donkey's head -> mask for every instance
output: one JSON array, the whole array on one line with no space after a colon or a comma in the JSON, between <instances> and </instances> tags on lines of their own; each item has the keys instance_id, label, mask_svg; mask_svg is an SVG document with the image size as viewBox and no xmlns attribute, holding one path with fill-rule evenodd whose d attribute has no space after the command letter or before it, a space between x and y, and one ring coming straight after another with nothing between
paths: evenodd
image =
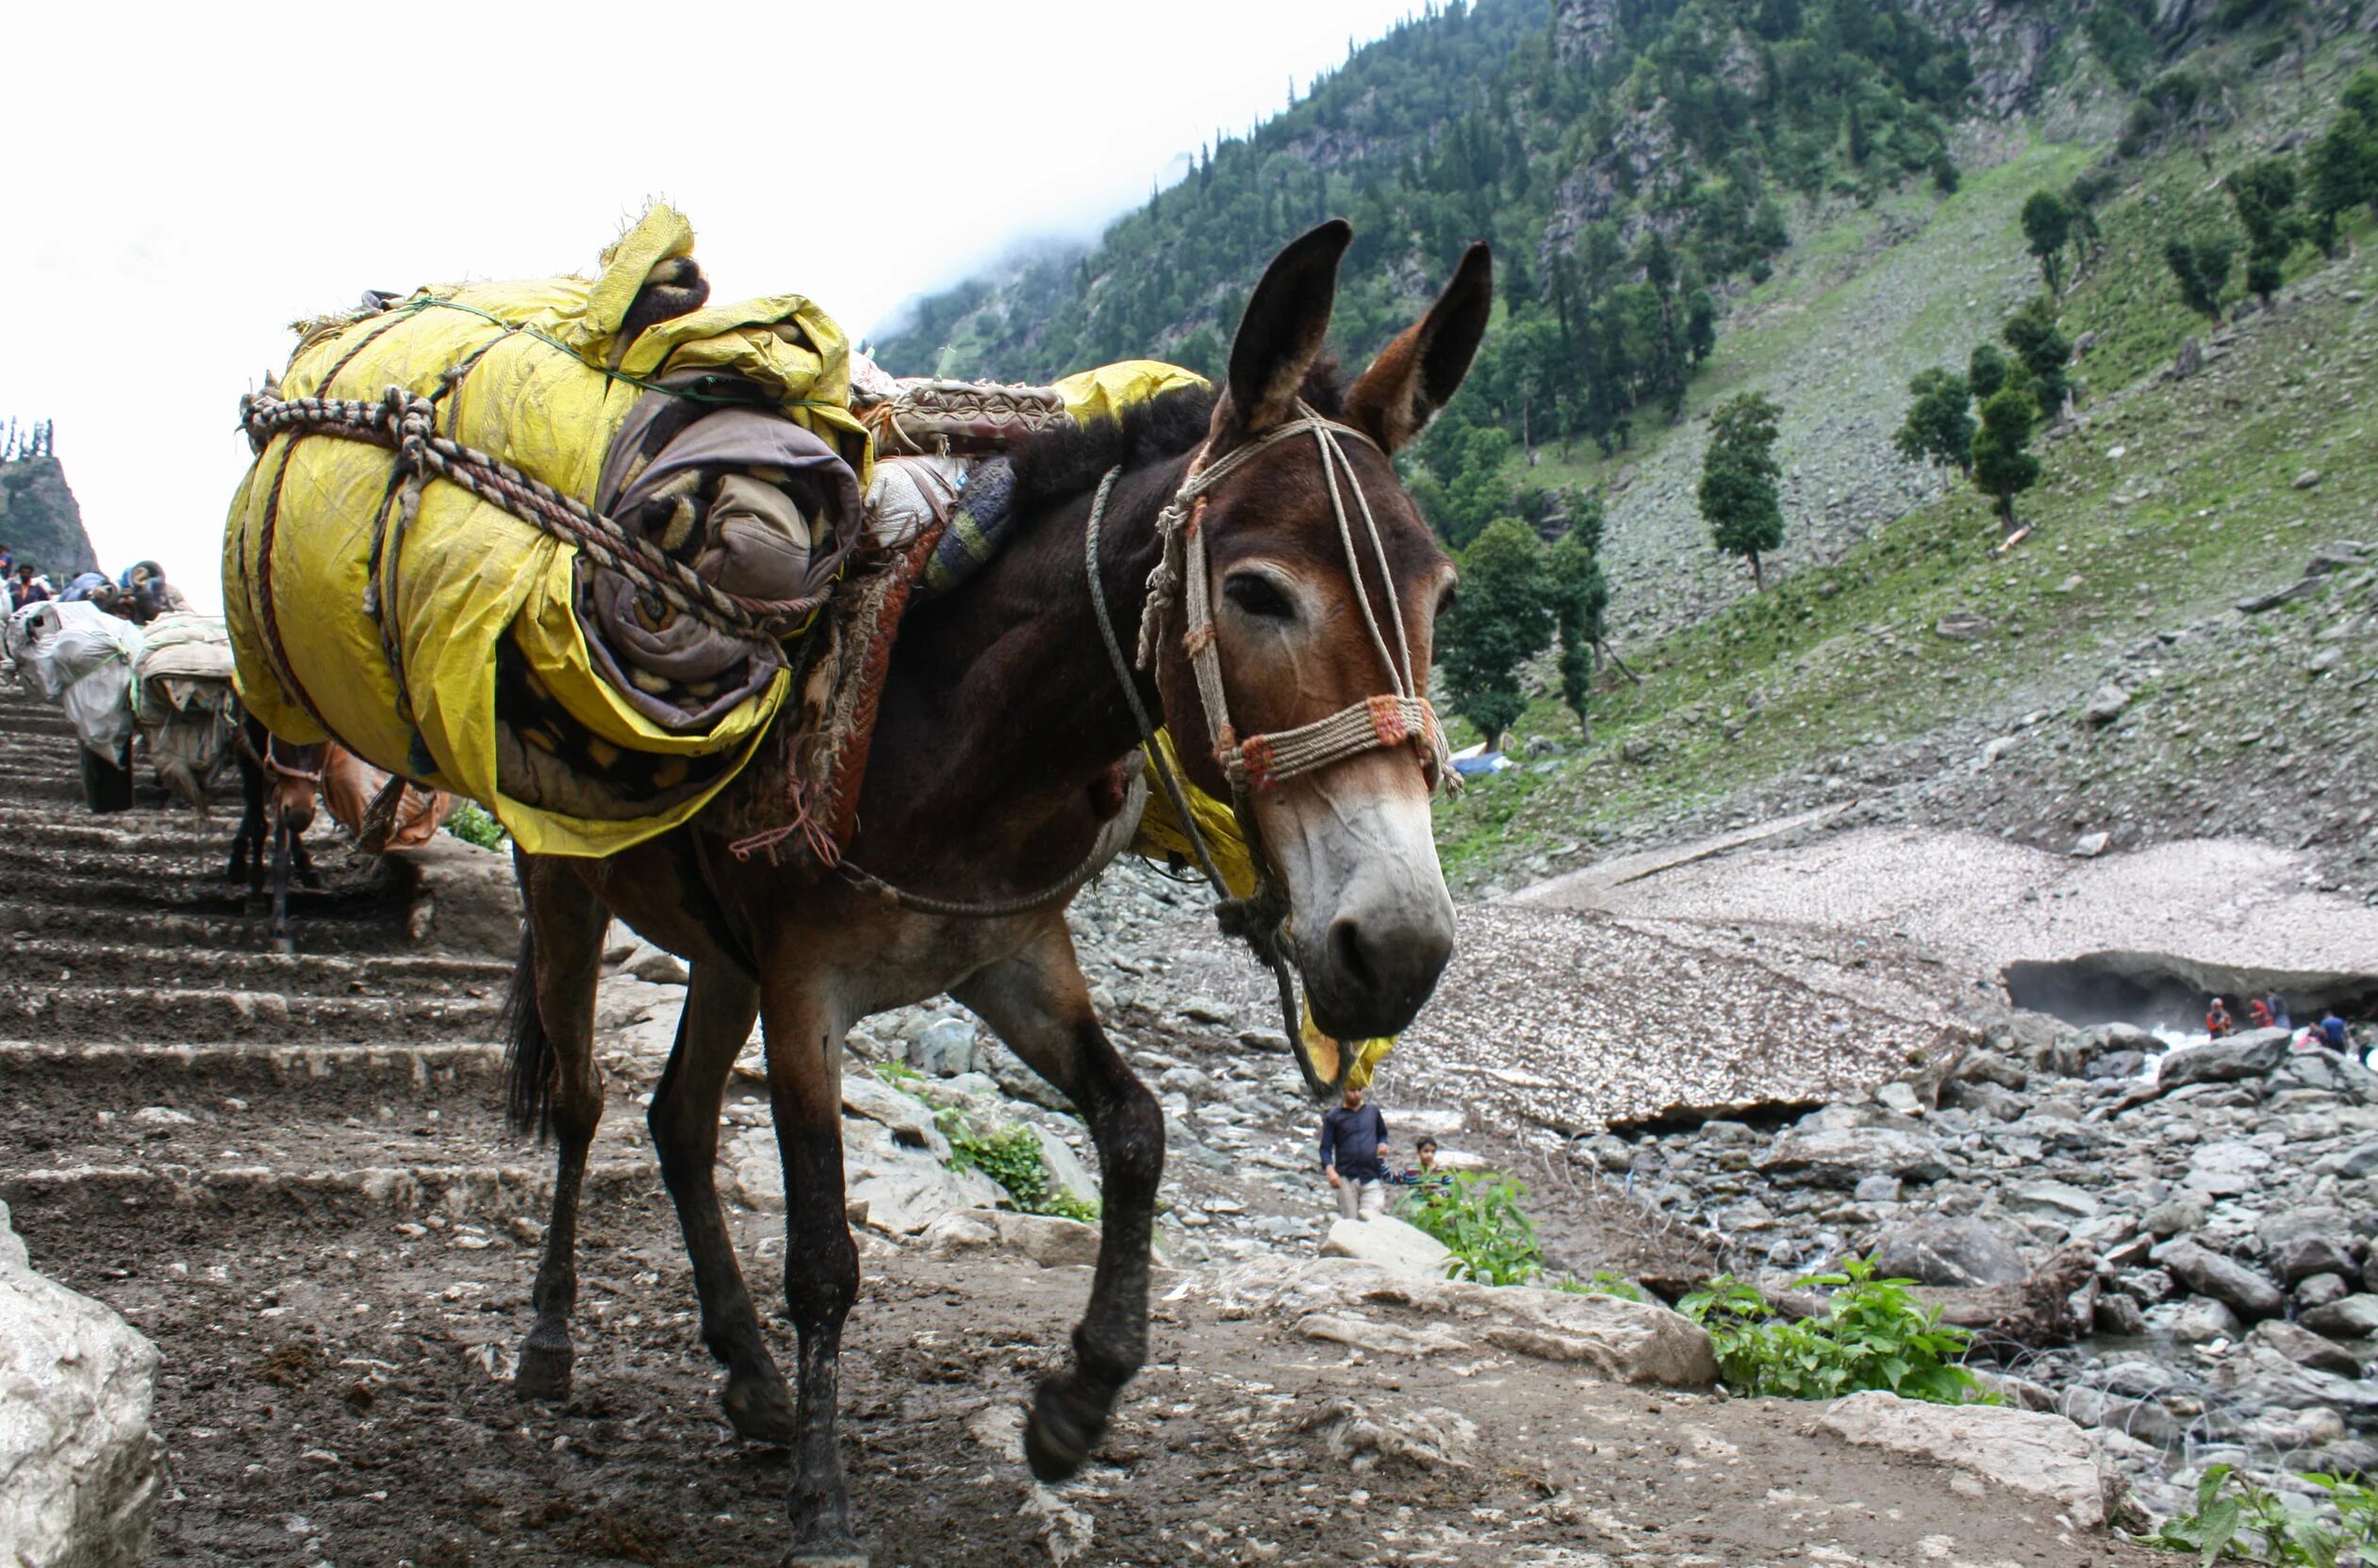
<instances>
[{"instance_id":1,"label":"donkey's head","mask_svg":"<svg viewBox=\"0 0 2378 1568\"><path fill-rule=\"evenodd\" d=\"M1388 460L1450 398L1469 366L1490 316L1492 270L1485 245L1471 247L1441 299L1359 377L1337 409L1313 409L1303 397L1328 332L1338 264L1352 231L1335 220L1292 242L1270 265L1242 318L1198 473L1220 473L1197 501L1187 551L1204 551L1210 575L1214 651L1229 720L1224 730L1200 692L1190 636L1167 638L1158 678L1167 717L1192 775L1208 791L1228 796L1233 769L1246 785L1265 861L1289 898L1296 952L1316 1023L1339 1039L1368 1038L1401 1032L1429 997L1454 945L1454 916L1434 848L1428 804L1437 764L1433 733L1390 744L1427 689L1435 617L1455 575ZM1261 742L1333 718L1340 722L1273 753Z\"/></svg>"}]
</instances>

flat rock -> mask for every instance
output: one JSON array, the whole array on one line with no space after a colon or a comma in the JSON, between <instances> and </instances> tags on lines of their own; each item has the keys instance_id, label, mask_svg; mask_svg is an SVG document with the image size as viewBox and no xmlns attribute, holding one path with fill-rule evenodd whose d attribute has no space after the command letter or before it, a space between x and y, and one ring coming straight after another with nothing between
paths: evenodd
<instances>
[{"instance_id":1,"label":"flat rock","mask_svg":"<svg viewBox=\"0 0 2378 1568\"><path fill-rule=\"evenodd\" d=\"M2101 1467L2095 1446L2081 1428L2065 1416L2002 1407L1938 1405L1902 1399L1886 1392L1868 1391L1839 1400L1817 1421L1818 1428L1854 1444L1879 1448L1895 1455L1960 1470L2021 1496L2051 1505L2076 1529L2104 1529L2122 1498L2122 1485L2116 1474Z\"/></svg>"},{"instance_id":2,"label":"flat rock","mask_svg":"<svg viewBox=\"0 0 2378 1568\"><path fill-rule=\"evenodd\" d=\"M2188 1239L2172 1241L2154 1249L2154 1261L2175 1279L2200 1294L2226 1304L2248 1321L2280 1315L2287 1300L2276 1285L2254 1271Z\"/></svg>"},{"instance_id":3,"label":"flat rock","mask_svg":"<svg viewBox=\"0 0 2378 1568\"><path fill-rule=\"evenodd\" d=\"M1391 1270L1434 1279L1443 1279L1455 1255L1440 1242L1418 1229L1389 1214L1366 1220L1338 1219L1332 1222L1320 1248L1322 1256L1359 1260Z\"/></svg>"},{"instance_id":4,"label":"flat rock","mask_svg":"<svg viewBox=\"0 0 2378 1568\"><path fill-rule=\"evenodd\" d=\"M150 1425L157 1349L110 1309L34 1272L4 1204L0 1204L0 1549L11 1568L131 1568L145 1557L164 1479L163 1450Z\"/></svg>"},{"instance_id":5,"label":"flat rock","mask_svg":"<svg viewBox=\"0 0 2378 1568\"><path fill-rule=\"evenodd\" d=\"M684 961L674 954L648 945L631 956L624 966L625 972L650 983L683 987L689 982L689 971Z\"/></svg>"},{"instance_id":6,"label":"flat rock","mask_svg":"<svg viewBox=\"0 0 2378 1568\"><path fill-rule=\"evenodd\" d=\"M2170 1088L2194 1083L2234 1081L2268 1075L2286 1059L2289 1037L2287 1031L2271 1029L2244 1032L2225 1039L2174 1048L2161 1059L2157 1075L2158 1083Z\"/></svg>"},{"instance_id":7,"label":"flat rock","mask_svg":"<svg viewBox=\"0 0 2378 1568\"><path fill-rule=\"evenodd\" d=\"M993 1230L999 1244L1021 1254L1043 1267L1096 1264L1101 1230L1096 1226L1060 1217L997 1211L990 1215Z\"/></svg>"},{"instance_id":8,"label":"flat rock","mask_svg":"<svg viewBox=\"0 0 2378 1568\"><path fill-rule=\"evenodd\" d=\"M2271 1263L2283 1286L2292 1287L2314 1275L2327 1273L2348 1278L2359 1271L2349 1246L2339 1238L2317 1234L2293 1237L2272 1249Z\"/></svg>"},{"instance_id":9,"label":"flat rock","mask_svg":"<svg viewBox=\"0 0 2378 1568\"><path fill-rule=\"evenodd\" d=\"M2297 1364L2344 1378L2360 1378L2362 1369L2358 1358L2331 1340L2296 1324L2273 1318L2256 1325L2248 1337L2250 1342L2265 1345Z\"/></svg>"},{"instance_id":10,"label":"flat rock","mask_svg":"<svg viewBox=\"0 0 2378 1568\"><path fill-rule=\"evenodd\" d=\"M2029 1269L2018 1248L1985 1222L1972 1216L1955 1217L1928 1215L1884 1236L1873 1258L1877 1274L1886 1278L1906 1278L1931 1286L1968 1287L2016 1284L2028 1278Z\"/></svg>"},{"instance_id":11,"label":"flat rock","mask_svg":"<svg viewBox=\"0 0 2378 1568\"><path fill-rule=\"evenodd\" d=\"M2334 1339L2363 1339L2378 1334L2378 1295L2363 1294L2349 1295L2337 1300L2303 1312L2297 1320L2303 1329Z\"/></svg>"},{"instance_id":12,"label":"flat rock","mask_svg":"<svg viewBox=\"0 0 2378 1568\"><path fill-rule=\"evenodd\" d=\"M1802 1125L1777 1138L1757 1163L1761 1174L1795 1178L1804 1184L1852 1190L1868 1175L1881 1173L1925 1183L1947 1177L1950 1170L1938 1146L1917 1132L1884 1127L1810 1127Z\"/></svg>"},{"instance_id":13,"label":"flat rock","mask_svg":"<svg viewBox=\"0 0 2378 1568\"><path fill-rule=\"evenodd\" d=\"M1267 1317L1296 1333L1311 1314L1355 1314L1414 1330L1435 1324L1459 1338L1559 1365L1563 1375L1624 1383L1703 1389L1715 1381L1716 1365L1708 1336L1699 1326L1660 1305L1521 1286L1494 1287L1391 1270L1361 1260L1271 1253L1202 1274L1181 1289L1209 1296L1227 1316Z\"/></svg>"}]
</instances>

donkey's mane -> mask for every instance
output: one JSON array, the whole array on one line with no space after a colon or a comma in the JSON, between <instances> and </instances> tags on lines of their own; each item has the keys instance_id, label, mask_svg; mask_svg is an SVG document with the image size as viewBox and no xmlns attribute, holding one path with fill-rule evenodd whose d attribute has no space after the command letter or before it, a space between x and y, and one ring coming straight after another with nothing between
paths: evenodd
<instances>
[{"instance_id":1,"label":"donkey's mane","mask_svg":"<svg viewBox=\"0 0 2378 1568\"><path fill-rule=\"evenodd\" d=\"M1071 497L1094 487L1107 471L1119 466L1128 469L1179 455L1196 447L1207 436L1217 393L1208 387L1179 387L1125 410L1120 419L1101 419L1083 425L1062 424L1033 437L1010 454L1015 481L1014 504L1020 508ZM1300 394L1318 413L1333 418L1342 413L1344 401L1334 360L1323 360L1309 372Z\"/></svg>"}]
</instances>

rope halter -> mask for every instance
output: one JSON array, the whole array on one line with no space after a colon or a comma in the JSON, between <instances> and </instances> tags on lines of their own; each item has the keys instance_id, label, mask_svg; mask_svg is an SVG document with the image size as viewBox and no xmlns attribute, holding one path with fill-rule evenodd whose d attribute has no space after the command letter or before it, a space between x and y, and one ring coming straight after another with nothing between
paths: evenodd
<instances>
[{"instance_id":1,"label":"rope halter","mask_svg":"<svg viewBox=\"0 0 2378 1568\"><path fill-rule=\"evenodd\" d=\"M1137 648L1138 668L1153 670L1165 616L1177 600L1184 610L1182 641L1209 722L1215 756L1239 804L1287 781L1370 751L1412 746L1432 791L1453 779L1449 751L1432 708L1419 691L1395 586L1375 513L1342 443L1348 437L1378 449L1371 437L1299 405L1302 415L1209 463L1201 450L1175 497L1156 520L1164 549L1149 578ZM1211 560L1202 526L1210 491L1271 447L1308 434L1315 440L1354 598L1374 652L1387 673L1389 689L1304 726L1240 738L1230 722L1214 622ZM1356 514L1383 588L1392 648L1373 603L1353 523ZM1350 490L1356 506L1350 515L1346 496Z\"/></svg>"}]
</instances>

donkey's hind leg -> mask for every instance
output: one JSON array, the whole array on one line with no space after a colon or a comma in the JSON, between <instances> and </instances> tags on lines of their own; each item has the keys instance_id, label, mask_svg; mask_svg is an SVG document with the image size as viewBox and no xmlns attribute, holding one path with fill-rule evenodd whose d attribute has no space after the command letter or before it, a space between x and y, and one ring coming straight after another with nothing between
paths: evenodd
<instances>
[{"instance_id":1,"label":"donkey's hind leg","mask_svg":"<svg viewBox=\"0 0 2378 1568\"><path fill-rule=\"evenodd\" d=\"M759 990L749 979L722 964L696 962L693 967L674 1046L648 1114L648 1124L679 1219L695 1277L704 1345L729 1373L722 1403L731 1424L746 1438L786 1444L794 1437L794 1413L787 1385L767 1346L719 1207L715 1181L720 1105L727 1078L759 1012Z\"/></svg>"},{"instance_id":2,"label":"donkey's hind leg","mask_svg":"<svg viewBox=\"0 0 2378 1568\"><path fill-rule=\"evenodd\" d=\"M1162 1173L1164 1131L1161 1112L1154 1098L1106 1037L1095 1015L1062 916L1052 916L1040 937L1016 957L987 968L952 993L980 1015L1019 1057L1071 1099L1087 1122L1098 1153L1102 1181L1101 1239L1087 1310L1073 1334L1074 1366L1041 1382L1025 1430L1025 1453L1034 1476L1047 1482L1069 1477L1085 1461L1102 1435L1120 1391L1145 1362L1153 1206Z\"/></svg>"},{"instance_id":3,"label":"donkey's hind leg","mask_svg":"<svg viewBox=\"0 0 2378 1568\"><path fill-rule=\"evenodd\" d=\"M558 1144L557 1169L545 1250L532 1294L537 1318L523 1346L514 1387L523 1398L563 1398L570 1391L574 1354L569 1326L576 1296L575 1243L579 1199L588 1150L603 1112L603 1087L592 1050L595 987L608 914L597 897L569 870L522 854L515 857L525 912L521 950L508 1010L513 1025L507 1058L507 1112L516 1130L553 1133Z\"/></svg>"}]
</instances>

